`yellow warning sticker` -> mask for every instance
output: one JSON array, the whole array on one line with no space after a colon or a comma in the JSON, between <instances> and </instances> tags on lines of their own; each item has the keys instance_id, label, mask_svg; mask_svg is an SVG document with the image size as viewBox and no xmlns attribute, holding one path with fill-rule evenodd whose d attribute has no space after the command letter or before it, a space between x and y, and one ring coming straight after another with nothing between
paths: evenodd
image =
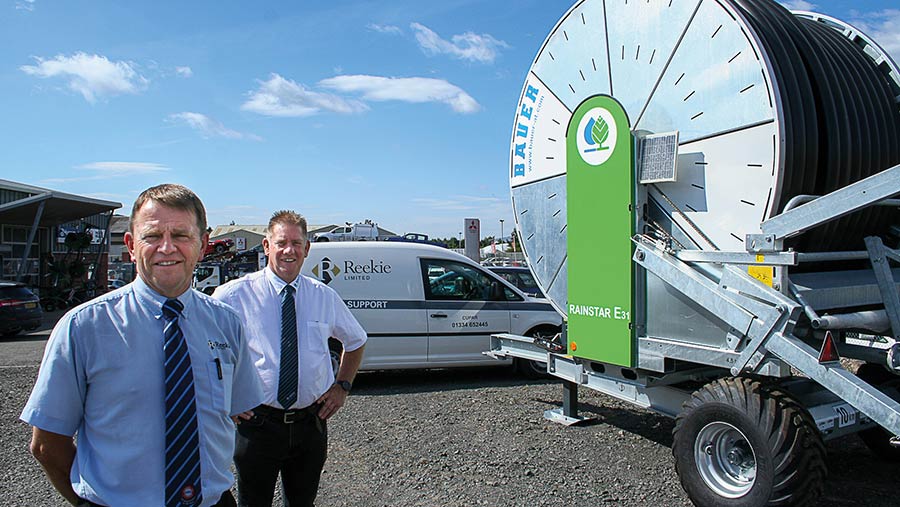
<instances>
[{"instance_id":1,"label":"yellow warning sticker","mask_svg":"<svg viewBox=\"0 0 900 507\"><path fill-rule=\"evenodd\" d=\"M765 258L764 255L761 254L757 254L756 257L756 262L761 263L765 262Z\"/></svg>"},{"instance_id":2,"label":"yellow warning sticker","mask_svg":"<svg viewBox=\"0 0 900 507\"><path fill-rule=\"evenodd\" d=\"M774 268L771 266L748 266L748 273L753 277L772 288L773 285Z\"/></svg>"}]
</instances>

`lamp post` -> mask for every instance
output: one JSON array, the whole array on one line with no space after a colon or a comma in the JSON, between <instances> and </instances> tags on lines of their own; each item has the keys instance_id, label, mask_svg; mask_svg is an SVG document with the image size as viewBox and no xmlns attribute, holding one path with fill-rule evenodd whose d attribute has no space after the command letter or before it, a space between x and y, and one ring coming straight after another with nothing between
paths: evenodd
<instances>
[{"instance_id":1,"label":"lamp post","mask_svg":"<svg viewBox=\"0 0 900 507\"><path fill-rule=\"evenodd\" d=\"M504 236L503 233L503 229L504 219L499 219L501 232L500 238L501 244L503 241Z\"/></svg>"},{"instance_id":2,"label":"lamp post","mask_svg":"<svg viewBox=\"0 0 900 507\"><path fill-rule=\"evenodd\" d=\"M462 248L462 232L459 232L458 234L459 238L458 243L458 248Z\"/></svg>"}]
</instances>

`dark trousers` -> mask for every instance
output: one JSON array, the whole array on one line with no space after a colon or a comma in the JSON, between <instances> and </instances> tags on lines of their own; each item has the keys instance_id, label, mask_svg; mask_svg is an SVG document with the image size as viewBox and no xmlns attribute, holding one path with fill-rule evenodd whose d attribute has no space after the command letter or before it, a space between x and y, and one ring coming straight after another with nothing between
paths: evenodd
<instances>
[{"instance_id":1,"label":"dark trousers","mask_svg":"<svg viewBox=\"0 0 900 507\"><path fill-rule=\"evenodd\" d=\"M318 405L287 412L267 406L261 406L254 409L255 416L250 421L241 421L237 429L234 461L237 471L238 501L239 507L271 507L278 473L281 473L285 507L302 507L314 505L322 469L326 460L327 450L327 423L318 417Z\"/></svg>"},{"instance_id":2,"label":"dark trousers","mask_svg":"<svg viewBox=\"0 0 900 507\"><path fill-rule=\"evenodd\" d=\"M212 507L236 507L236 503L234 498L230 491L227 490L221 495L219 501ZM77 507L104 507L104 506L90 502L86 500L81 500L77 505Z\"/></svg>"}]
</instances>

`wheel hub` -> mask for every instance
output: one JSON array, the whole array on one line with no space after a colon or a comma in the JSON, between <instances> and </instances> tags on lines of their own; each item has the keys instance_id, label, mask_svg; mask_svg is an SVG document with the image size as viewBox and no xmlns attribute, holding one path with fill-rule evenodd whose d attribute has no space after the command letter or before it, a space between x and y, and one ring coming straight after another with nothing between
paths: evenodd
<instances>
[{"instance_id":1,"label":"wheel hub","mask_svg":"<svg viewBox=\"0 0 900 507\"><path fill-rule=\"evenodd\" d=\"M700 474L707 486L720 496L727 498L738 498L747 494L753 487L756 477L756 461L754 451L742 432L730 424L723 422L714 422L707 425L699 432L695 441L695 461Z\"/></svg>"}]
</instances>

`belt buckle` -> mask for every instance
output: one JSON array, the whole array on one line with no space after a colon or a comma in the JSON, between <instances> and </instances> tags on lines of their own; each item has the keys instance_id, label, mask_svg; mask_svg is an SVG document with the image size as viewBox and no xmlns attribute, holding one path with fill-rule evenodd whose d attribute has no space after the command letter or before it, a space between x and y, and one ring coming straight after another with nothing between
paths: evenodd
<instances>
[{"instance_id":1,"label":"belt buckle","mask_svg":"<svg viewBox=\"0 0 900 507\"><path fill-rule=\"evenodd\" d=\"M296 416L298 415L296 411L285 411L283 415L283 422L286 424L292 424L296 421L297 417Z\"/></svg>"}]
</instances>

